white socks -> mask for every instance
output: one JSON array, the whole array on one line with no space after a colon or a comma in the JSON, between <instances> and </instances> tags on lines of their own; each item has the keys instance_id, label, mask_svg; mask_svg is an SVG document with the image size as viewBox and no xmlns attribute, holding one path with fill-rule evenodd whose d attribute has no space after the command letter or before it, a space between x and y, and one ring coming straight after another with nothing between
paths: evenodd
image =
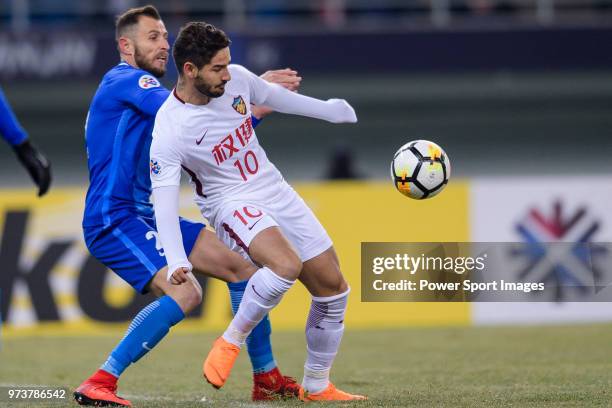
<instances>
[{"instance_id":1,"label":"white socks","mask_svg":"<svg viewBox=\"0 0 612 408\"><path fill-rule=\"evenodd\" d=\"M267 267L263 267L256 272L250 279L246 288L238 310L229 326L222 336L225 340L239 347L241 347L252 330L280 301L285 292L292 286L295 281L290 281L279 276Z\"/></svg>"},{"instance_id":2,"label":"white socks","mask_svg":"<svg viewBox=\"0 0 612 408\"><path fill-rule=\"evenodd\" d=\"M344 318L347 305L347 300L350 288L346 292L328 297L312 297L311 307L306 325L307 355L302 386L308 393L317 393L322 391L329 385L329 372L339 347L344 330ZM285 292L295 283L276 275L270 268L263 267L252 276L249 281L238 310L223 336L225 340L241 348L252 330L280 301Z\"/></svg>"},{"instance_id":3,"label":"white socks","mask_svg":"<svg viewBox=\"0 0 612 408\"><path fill-rule=\"evenodd\" d=\"M329 380L329 372L339 347L344 330L344 318L347 305L347 298L351 288L345 292L331 297L313 297L310 311L306 325L307 359L304 368L304 375L302 386L308 393L317 393L324 390L328 386Z\"/></svg>"}]
</instances>

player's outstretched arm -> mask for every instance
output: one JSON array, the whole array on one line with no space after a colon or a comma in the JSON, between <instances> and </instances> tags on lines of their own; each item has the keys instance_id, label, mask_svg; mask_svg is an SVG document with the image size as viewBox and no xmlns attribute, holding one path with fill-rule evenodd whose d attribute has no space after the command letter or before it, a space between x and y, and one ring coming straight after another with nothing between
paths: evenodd
<instances>
[{"instance_id":1,"label":"player's outstretched arm","mask_svg":"<svg viewBox=\"0 0 612 408\"><path fill-rule=\"evenodd\" d=\"M154 209L157 229L164 251L168 266L168 272L167 279L173 284L180 284L186 282L188 278L186 274L192 271L192 266L188 259L182 244L183 240L179 223L178 205L179 201L179 186L172 185L168 186L155 187L153 191Z\"/></svg>"},{"instance_id":2,"label":"player's outstretched arm","mask_svg":"<svg viewBox=\"0 0 612 408\"><path fill-rule=\"evenodd\" d=\"M354 110L344 99L330 99L325 101L292 92L276 84L271 84L264 80L256 76L244 68L240 68L245 71L249 78L252 93L251 98L256 104L265 105L279 112L300 115L325 120L332 123L357 123L357 118Z\"/></svg>"},{"instance_id":3,"label":"player's outstretched arm","mask_svg":"<svg viewBox=\"0 0 612 408\"><path fill-rule=\"evenodd\" d=\"M275 84L269 84L270 90L262 103L279 112L293 114L315 118L327 121L333 123L356 123L357 119L355 111L349 103L342 99L330 99L325 101L291 92Z\"/></svg>"},{"instance_id":4,"label":"player's outstretched arm","mask_svg":"<svg viewBox=\"0 0 612 408\"><path fill-rule=\"evenodd\" d=\"M20 125L9 104L0 89L0 134L12 147L21 164L26 168L32 179L39 189L38 196L42 196L48 191L51 181L51 175L50 164L47 158L33 145L29 142L26 131Z\"/></svg>"},{"instance_id":5,"label":"player's outstretched arm","mask_svg":"<svg viewBox=\"0 0 612 408\"><path fill-rule=\"evenodd\" d=\"M270 70L261 75L260 77L268 82L277 84L291 91L296 92L299 88L302 78L298 76L298 72L289 68L274 70ZM267 106L259 105L253 105L251 111L253 116L259 120L275 111Z\"/></svg>"}]
</instances>

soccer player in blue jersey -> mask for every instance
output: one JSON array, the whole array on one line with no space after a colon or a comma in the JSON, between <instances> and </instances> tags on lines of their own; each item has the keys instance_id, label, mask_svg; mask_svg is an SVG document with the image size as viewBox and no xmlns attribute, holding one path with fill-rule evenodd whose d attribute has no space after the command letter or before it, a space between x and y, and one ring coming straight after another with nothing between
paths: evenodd
<instances>
[{"instance_id":1,"label":"soccer player in blue jersey","mask_svg":"<svg viewBox=\"0 0 612 408\"><path fill-rule=\"evenodd\" d=\"M44 195L49 189L51 178L50 164L46 157L33 145L30 142L27 134L19 123L1 89L0 90L0 134L11 146L15 152L17 157L21 163L26 169L35 183L38 187L38 196Z\"/></svg>"},{"instance_id":2,"label":"soccer player in blue jersey","mask_svg":"<svg viewBox=\"0 0 612 408\"><path fill-rule=\"evenodd\" d=\"M128 400L118 397L116 393L118 378L129 365L136 362L151 349L202 300L202 290L191 270L221 279L228 283L233 310L237 310L248 279L257 268L229 249L201 224L180 218L184 250L189 254L189 264L170 277L167 272L177 270L172 264L169 269L157 235L152 206L149 200L151 192L149 171L160 171L156 163L149 160L149 150L155 115L170 93L157 80L165 73L169 52L166 29L156 9L152 5L129 10L117 19L116 34L121 61L105 75L91 103L86 124L86 139L90 184L87 195L83 223L85 241L90 252L99 260L141 293L151 292L159 298L147 306L135 317L123 338L100 368L76 389L74 396L80 405L105 405L132 406ZM283 376L275 365L270 342L270 324L267 317L254 330L247 342L254 373L253 400L260 400L280 396L297 396L300 387L292 378ZM300 79L293 70L272 71L269 77L291 89L296 89ZM260 114L268 113L267 108L261 108Z\"/></svg>"}]
</instances>

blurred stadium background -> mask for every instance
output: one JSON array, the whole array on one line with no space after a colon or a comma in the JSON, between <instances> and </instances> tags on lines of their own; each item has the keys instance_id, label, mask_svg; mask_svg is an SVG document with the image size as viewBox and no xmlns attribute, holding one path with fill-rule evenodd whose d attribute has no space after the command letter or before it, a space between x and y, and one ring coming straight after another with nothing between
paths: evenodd
<instances>
[{"instance_id":1,"label":"blurred stadium background","mask_svg":"<svg viewBox=\"0 0 612 408\"><path fill-rule=\"evenodd\" d=\"M83 127L89 102L103 73L118 62L114 41L114 16L127 8L151 3L158 7L172 37L187 20L207 20L231 34L233 60L258 73L285 66L297 69L304 78L301 92L322 98L343 97L354 105L360 120L356 126L337 126L275 113L263 122L257 133L271 160L298 189L330 232L353 290L347 321L348 329L404 329L410 326L465 326L476 325L607 322L612 320L609 303L563 303L563 297L539 304L387 304L359 302L361 241L521 241L520 227L532 229L541 241L612 241L612 159L612 0L180 0L158 1L114 0L1 0L0 5L0 85L31 138L51 159L55 178L50 195L38 200L26 173L19 166L8 145L0 145L0 237L2 332L7 346L18 347L15 338L32 335L26 344L59 347L40 336L112 333L116 338L144 301L88 257L81 237L80 224L87 177ZM412 139L430 139L443 146L453 162L453 176L446 191L431 201L415 202L398 195L388 179L388 164L397 148ZM180 330L220 329L229 319L229 303L222 284L210 282L204 307ZM552 349L561 358L578 343L601 351L598 341L612 338L609 330L590 329L549 334ZM306 310L306 292L296 288L273 316L274 328L300 330L305 322L290 317L289 310ZM493 335L501 342L511 332L440 332L443 340ZM609 373L610 352L574 360L572 368L587 371L590 360L606 359ZM46 381L21 370L19 375L0 374L0 381ZM345 362L352 361L350 355L368 335L356 335L358 346L348 331ZM76 378L86 375L109 350L102 350L84 367L78 367ZM521 332L523 345L539 343L543 332ZM185 189L183 205L184 214L199 217ZM557 391L542 385L552 396L526 401L534 406L554 400ZM78 380L45 371L58 384L73 385ZM419 382L417 396L426 402L432 391ZM579 400L577 406L606 405L610 400ZM173 67L163 82L170 87L177 76ZM401 333L422 335L432 340L436 335L416 331ZM462 400L466 407L485 400ZM432 405L453 404L450 398ZM573 341L554 343L566 335ZM442 354L449 343L439 341ZM504 403L492 397L490 406ZM602 387L610 387L609 374ZM483 382L491 376L480 372Z\"/></svg>"},{"instance_id":2,"label":"blurred stadium background","mask_svg":"<svg viewBox=\"0 0 612 408\"><path fill-rule=\"evenodd\" d=\"M520 174L599 173L612 167L602 146L610 139L612 117L609 113L612 90L612 57L606 44L612 42L612 0L272 0L156 1L171 34L176 34L180 25L192 19L205 19L221 26L232 35L234 60L259 73L274 67L294 66L304 77L303 92L321 97L341 95L354 104L361 115L359 126L340 130L316 122L279 116L266 122L264 144L271 158L291 180L321 179L327 175L333 153L351 149L356 174L365 178L387 178L387 162L397 146L416 138L430 138L444 146L453 160L456 176ZM113 17L120 11L146 2L131 0L96 1L6 0L0 2L1 33L0 40L0 80L18 115L37 143L53 158L57 184L83 184L86 178L82 131L88 103L102 74L118 61L113 39ZM1 149L0 166L4 174L14 163L8 149ZM18 185L27 179L16 175L2 178L2 185ZM289 154L298 142L301 154ZM173 84L174 69L164 82Z\"/></svg>"}]
</instances>

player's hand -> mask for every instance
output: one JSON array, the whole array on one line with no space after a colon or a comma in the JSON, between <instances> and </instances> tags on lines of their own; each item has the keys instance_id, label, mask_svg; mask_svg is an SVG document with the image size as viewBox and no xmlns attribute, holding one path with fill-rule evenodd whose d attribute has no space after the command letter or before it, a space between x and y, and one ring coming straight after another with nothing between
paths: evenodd
<instances>
[{"instance_id":1,"label":"player's hand","mask_svg":"<svg viewBox=\"0 0 612 408\"><path fill-rule=\"evenodd\" d=\"M299 88L302 78L303 77L298 76L298 72L289 68L267 71L259 77L271 83L275 83L282 86L287 89L296 92ZM253 105L251 110L253 115L259 120L273 112L273 109L268 107L259 105L257 106Z\"/></svg>"},{"instance_id":2,"label":"player's hand","mask_svg":"<svg viewBox=\"0 0 612 408\"><path fill-rule=\"evenodd\" d=\"M260 77L268 82L278 84L289 90L294 91L298 91L302 78L303 77L298 76L298 72L289 68L277 70L271 70L267 71L263 74Z\"/></svg>"},{"instance_id":3,"label":"player's hand","mask_svg":"<svg viewBox=\"0 0 612 408\"><path fill-rule=\"evenodd\" d=\"M51 175L50 164L47 158L34 146L27 140L19 145L13 147L16 154L20 162L27 170L35 184L39 187L38 196L42 196L48 191L51 181Z\"/></svg>"},{"instance_id":4,"label":"player's hand","mask_svg":"<svg viewBox=\"0 0 612 408\"><path fill-rule=\"evenodd\" d=\"M190 271L189 268L185 267L178 267L172 274L170 278L170 282L175 285L179 285L188 281L189 279L187 275Z\"/></svg>"}]
</instances>

